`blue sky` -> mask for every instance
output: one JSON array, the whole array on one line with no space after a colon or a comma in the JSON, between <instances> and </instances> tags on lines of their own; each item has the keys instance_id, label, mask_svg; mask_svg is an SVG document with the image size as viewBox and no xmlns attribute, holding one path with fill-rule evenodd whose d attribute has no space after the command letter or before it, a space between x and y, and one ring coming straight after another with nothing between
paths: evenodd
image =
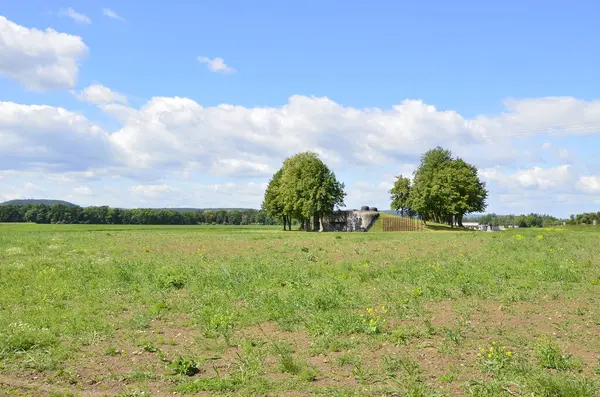
<instances>
[{"instance_id":1,"label":"blue sky","mask_svg":"<svg viewBox=\"0 0 600 397\"><path fill-rule=\"evenodd\" d=\"M387 192L396 174L411 174L422 151L440 144L478 166L490 189L489 212L546 212L561 216L574 212L598 210L600 203L600 164L596 157L600 127L599 79L600 51L595 26L600 4L592 1L507 1L495 4L487 2L321 1L204 1L190 2L73 0L0 2L0 138L0 198L37 197L69 199L82 205L145 206L259 206L266 181L286 157L300 150L316 150L346 184L349 208L364 205L390 206Z\"/></svg>"}]
</instances>

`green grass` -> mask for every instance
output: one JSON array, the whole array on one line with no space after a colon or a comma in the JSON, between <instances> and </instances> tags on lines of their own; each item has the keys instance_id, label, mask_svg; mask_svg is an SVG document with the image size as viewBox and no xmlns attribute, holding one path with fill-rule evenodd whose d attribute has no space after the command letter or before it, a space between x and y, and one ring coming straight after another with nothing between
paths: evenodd
<instances>
[{"instance_id":1,"label":"green grass","mask_svg":"<svg viewBox=\"0 0 600 397\"><path fill-rule=\"evenodd\" d=\"M308 393L342 395L415 395L434 396L478 395L592 396L599 392L600 322L600 234L593 228L522 229L496 233L458 232L377 232L376 223L370 233L323 233L281 232L278 227L189 226L141 226L0 224L0 391L10 395L85 395L92 392L110 395L160 395L171 392L248 395ZM509 360L497 352L489 358L477 356L494 342L511 352Z\"/></svg>"}]
</instances>

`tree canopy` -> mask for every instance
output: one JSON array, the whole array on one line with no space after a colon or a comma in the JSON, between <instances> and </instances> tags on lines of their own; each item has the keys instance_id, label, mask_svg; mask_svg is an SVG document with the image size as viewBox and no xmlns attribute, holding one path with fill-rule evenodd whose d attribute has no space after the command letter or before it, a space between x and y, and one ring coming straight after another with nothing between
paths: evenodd
<instances>
[{"instance_id":1,"label":"tree canopy","mask_svg":"<svg viewBox=\"0 0 600 397\"><path fill-rule=\"evenodd\" d=\"M84 207L63 205L28 204L24 205L0 205L0 222L32 222L40 224L134 224L157 225L185 225L208 224L244 225L253 224L266 224L271 225L277 223L265 211L252 209L213 209L178 211L170 209L155 209L147 208L129 209L111 208L107 206L96 206Z\"/></svg>"},{"instance_id":2,"label":"tree canopy","mask_svg":"<svg viewBox=\"0 0 600 397\"><path fill-rule=\"evenodd\" d=\"M410 194L411 182L409 177L397 176L393 188L389 192L391 196L391 209L392 209L398 212L403 216L407 216L412 215L408 212L410 212L409 198Z\"/></svg>"},{"instance_id":3,"label":"tree canopy","mask_svg":"<svg viewBox=\"0 0 600 397\"><path fill-rule=\"evenodd\" d=\"M494 213L483 215L477 218L478 222L481 224L508 226L517 226L521 228L536 227L545 227L561 225L563 221L555 217L549 215L532 213L528 214L516 215L512 214L508 215L498 215Z\"/></svg>"},{"instance_id":4,"label":"tree canopy","mask_svg":"<svg viewBox=\"0 0 600 397\"><path fill-rule=\"evenodd\" d=\"M337 180L334 172L329 169L316 153L310 152L302 152L286 159L281 168L273 175L266 189L262 208L271 216L282 220L284 224L284 230L286 225L290 228L292 218L299 220L306 230L310 230L310 220L313 219L313 226L315 230L320 228L323 216L332 212L337 207L344 206L344 184Z\"/></svg>"},{"instance_id":5,"label":"tree canopy","mask_svg":"<svg viewBox=\"0 0 600 397\"><path fill-rule=\"evenodd\" d=\"M463 217L467 214L475 212L481 212L485 210L488 193L485 187L485 183L480 180L477 174L477 168L461 159L452 157L452 152L439 146L422 154L420 165L414 173L412 183L408 178L399 176L390 192L392 203L392 209L401 210L404 215L418 214L425 220L430 220L440 223L447 223L452 226L456 223L461 226Z\"/></svg>"}]
</instances>

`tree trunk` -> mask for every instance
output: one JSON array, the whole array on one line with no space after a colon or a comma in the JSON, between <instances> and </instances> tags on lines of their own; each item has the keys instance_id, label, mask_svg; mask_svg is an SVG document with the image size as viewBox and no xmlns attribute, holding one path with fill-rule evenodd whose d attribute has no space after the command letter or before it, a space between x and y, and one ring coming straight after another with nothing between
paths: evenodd
<instances>
[{"instance_id":1,"label":"tree trunk","mask_svg":"<svg viewBox=\"0 0 600 397\"><path fill-rule=\"evenodd\" d=\"M323 214L318 215L320 216L320 227L319 231L321 232L325 231L324 226L324 219Z\"/></svg>"},{"instance_id":2,"label":"tree trunk","mask_svg":"<svg viewBox=\"0 0 600 397\"><path fill-rule=\"evenodd\" d=\"M316 212L313 216L313 230L316 231L320 231L321 228L320 223L319 216Z\"/></svg>"},{"instance_id":3,"label":"tree trunk","mask_svg":"<svg viewBox=\"0 0 600 397\"><path fill-rule=\"evenodd\" d=\"M464 216L463 214L459 214L458 219L458 226L462 228L464 227L463 222L463 216Z\"/></svg>"},{"instance_id":4,"label":"tree trunk","mask_svg":"<svg viewBox=\"0 0 600 397\"><path fill-rule=\"evenodd\" d=\"M285 215L282 217L283 223L283 230L286 231L287 217Z\"/></svg>"},{"instance_id":5,"label":"tree trunk","mask_svg":"<svg viewBox=\"0 0 600 397\"><path fill-rule=\"evenodd\" d=\"M311 231L311 227L310 218L306 218L304 221L304 225L305 224L304 230L308 232L309 231Z\"/></svg>"}]
</instances>

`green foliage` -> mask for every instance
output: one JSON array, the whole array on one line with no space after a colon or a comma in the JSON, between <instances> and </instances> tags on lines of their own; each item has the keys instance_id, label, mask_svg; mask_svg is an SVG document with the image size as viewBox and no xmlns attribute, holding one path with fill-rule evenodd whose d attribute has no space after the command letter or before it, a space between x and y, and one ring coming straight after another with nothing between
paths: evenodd
<instances>
[{"instance_id":1,"label":"green foliage","mask_svg":"<svg viewBox=\"0 0 600 397\"><path fill-rule=\"evenodd\" d=\"M205 378L197 379L191 382L187 382L180 384L175 387L175 391L182 393L198 393L203 391L216 392L229 392L237 390L240 387L241 383L237 378L231 377L217 377L213 378Z\"/></svg>"},{"instance_id":2,"label":"green foliage","mask_svg":"<svg viewBox=\"0 0 600 397\"><path fill-rule=\"evenodd\" d=\"M572 214L567 222L570 225L593 225L594 220L600 225L600 211L595 213L593 212L584 213L576 214Z\"/></svg>"},{"instance_id":3,"label":"green foliage","mask_svg":"<svg viewBox=\"0 0 600 397\"><path fill-rule=\"evenodd\" d=\"M272 345L277 355L279 363L279 368L283 373L287 373L295 375L299 374L302 369L302 364L294 358L292 349L290 345L286 343L281 342L277 342Z\"/></svg>"},{"instance_id":4,"label":"green foliage","mask_svg":"<svg viewBox=\"0 0 600 397\"><path fill-rule=\"evenodd\" d=\"M482 212L486 207L486 201L488 193L483 182L479 179L476 168L459 158L453 159L451 151L438 147L423 154L420 165L415 172L412 185L404 178L397 179L392 195L392 200L397 200L396 205L400 208L409 208L417 213L424 219L440 223L454 224L453 217L460 225L465 214L476 212Z\"/></svg>"},{"instance_id":5,"label":"green foliage","mask_svg":"<svg viewBox=\"0 0 600 397\"><path fill-rule=\"evenodd\" d=\"M599 228L526 229L501 233L347 233L338 241L335 233L283 233L274 228L176 227L1 224L0 237L0 371L6 379L26 379L33 395L45 395L47 390L67 388L85 395L93 392L139 390L217 395L471 395L594 395L597 391L598 350L594 330L600 324L598 287L600 258ZM489 364L476 357L479 342L488 350L490 339L508 345L515 356L509 362L499 355ZM180 356L201 363L202 375L172 375L167 362ZM564 350L538 348L548 364L540 365L534 342L540 330L550 329ZM376 332L359 315L368 307L390 308L380 316L387 321ZM171 276L185 280L182 290L168 282ZM273 341L285 342L282 355L270 346ZM564 349L579 354L586 360L572 359ZM223 333L230 335L230 347L225 346ZM317 256L317 262L306 262L309 254Z\"/></svg>"},{"instance_id":6,"label":"green foliage","mask_svg":"<svg viewBox=\"0 0 600 397\"><path fill-rule=\"evenodd\" d=\"M219 336L223 337L228 347L231 346L231 338L234 332L235 324L233 320L233 314L226 312L220 312L213 314L209 312L205 312L204 315L205 327L204 325L205 335L210 337Z\"/></svg>"},{"instance_id":7,"label":"green foliage","mask_svg":"<svg viewBox=\"0 0 600 397\"><path fill-rule=\"evenodd\" d=\"M21 222L31 222L41 224L90 224L141 225L192 225L203 224L244 225L254 224L267 225L275 224L275 219L271 217L263 210L246 209L240 210L231 209L227 210L196 210L184 211L164 209L129 209L111 208L107 206L99 206L81 207L71 204L60 203L51 205L36 203L29 203L22 205L0 205L0 222L16 223Z\"/></svg>"},{"instance_id":8,"label":"green foliage","mask_svg":"<svg viewBox=\"0 0 600 397\"><path fill-rule=\"evenodd\" d=\"M530 381L530 388L533 395L543 397L595 397L600 389L598 383L583 377L559 373L560 374L550 374L544 373L533 377Z\"/></svg>"},{"instance_id":9,"label":"green foliage","mask_svg":"<svg viewBox=\"0 0 600 397\"><path fill-rule=\"evenodd\" d=\"M365 312L360 315L363 324L364 332L368 334L378 334L382 332L386 325L387 321L385 317L388 312L388 308L384 307L379 308L367 308Z\"/></svg>"},{"instance_id":10,"label":"green foliage","mask_svg":"<svg viewBox=\"0 0 600 397\"><path fill-rule=\"evenodd\" d=\"M313 152L303 152L286 159L281 169L274 174L266 189L262 207L270 216L283 219L284 224L294 218L308 223L312 217L320 218L324 215L329 214L337 207L344 205L343 200L345 196L344 184L336 180L335 174Z\"/></svg>"},{"instance_id":11,"label":"green foliage","mask_svg":"<svg viewBox=\"0 0 600 397\"><path fill-rule=\"evenodd\" d=\"M199 363L192 359L185 358L180 356L178 359L173 360L169 362L168 366L172 371L173 373L178 375L193 376L200 372L200 367Z\"/></svg>"},{"instance_id":12,"label":"green foliage","mask_svg":"<svg viewBox=\"0 0 600 397\"><path fill-rule=\"evenodd\" d=\"M396 180L392 188L389 192L391 196L391 204L390 208L396 211L400 211L401 216L407 216L411 215L410 205L409 203L411 183L409 178L401 176L396 176Z\"/></svg>"},{"instance_id":13,"label":"green foliage","mask_svg":"<svg viewBox=\"0 0 600 397\"><path fill-rule=\"evenodd\" d=\"M123 355L124 353L124 351L118 349L113 346L109 346L111 347L107 347L104 351L104 354L108 356L116 356Z\"/></svg>"},{"instance_id":14,"label":"green foliage","mask_svg":"<svg viewBox=\"0 0 600 397\"><path fill-rule=\"evenodd\" d=\"M509 365L513 358L513 352L506 347L499 345L496 341L492 341L487 347L481 347L479 352L477 355L484 369L490 372L497 372L504 369Z\"/></svg>"},{"instance_id":15,"label":"green foliage","mask_svg":"<svg viewBox=\"0 0 600 397\"><path fill-rule=\"evenodd\" d=\"M0 358L3 354L47 348L56 345L58 342L54 335L46 328L40 328L24 322L15 322L9 324L4 330L0 330Z\"/></svg>"},{"instance_id":16,"label":"green foliage","mask_svg":"<svg viewBox=\"0 0 600 397\"><path fill-rule=\"evenodd\" d=\"M560 348L550 338L546 337L541 339L537 344L536 349L536 355L540 366L549 369L554 369L562 371L569 370L576 370L581 368L581 365L579 361L575 359L570 355L563 354Z\"/></svg>"},{"instance_id":17,"label":"green foliage","mask_svg":"<svg viewBox=\"0 0 600 397\"><path fill-rule=\"evenodd\" d=\"M563 224L561 220L549 215L531 213L527 215L497 215L492 213L483 215L477 219L480 224L507 226L518 226L519 228L542 227L546 227L559 225Z\"/></svg>"}]
</instances>

